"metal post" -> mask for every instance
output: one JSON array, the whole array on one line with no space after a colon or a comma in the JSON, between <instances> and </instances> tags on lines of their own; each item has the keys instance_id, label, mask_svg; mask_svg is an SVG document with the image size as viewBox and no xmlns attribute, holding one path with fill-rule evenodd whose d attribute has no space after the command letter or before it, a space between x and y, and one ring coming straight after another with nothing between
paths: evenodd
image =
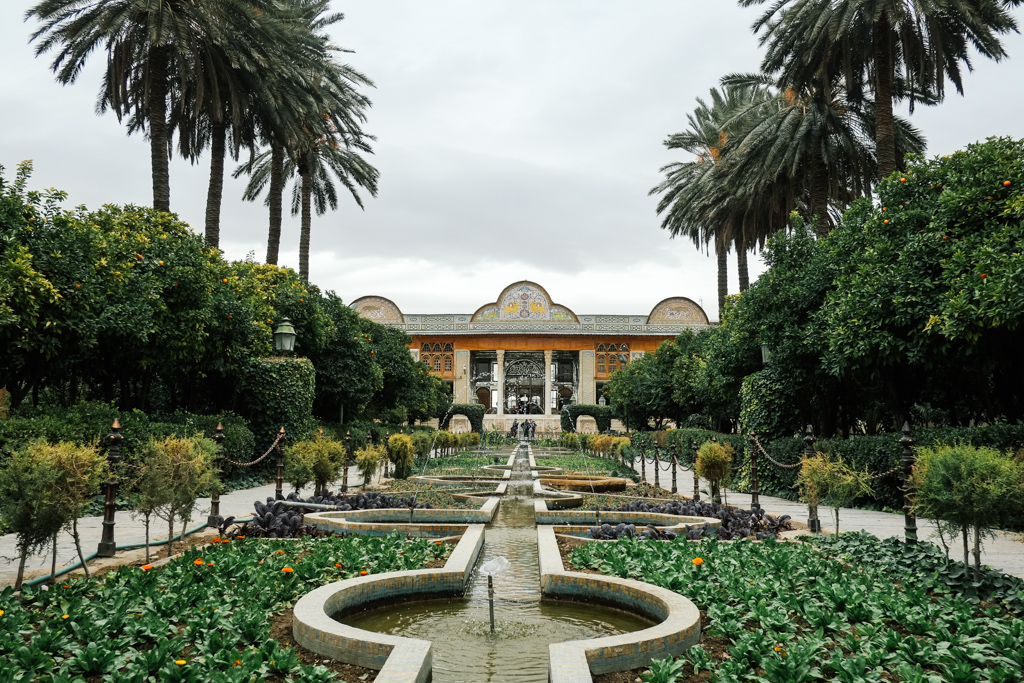
<instances>
[{"instance_id":1,"label":"metal post","mask_svg":"<svg viewBox=\"0 0 1024 683\"><path fill-rule=\"evenodd\" d=\"M647 482L646 477L646 445L642 439L640 441L641 471L641 479L644 484L648 483Z\"/></svg>"},{"instance_id":2,"label":"metal post","mask_svg":"<svg viewBox=\"0 0 1024 683\"><path fill-rule=\"evenodd\" d=\"M347 493L348 489L348 476L349 464L352 451L351 438L350 431L347 431L345 438L345 449L343 470L342 477L342 493Z\"/></svg>"},{"instance_id":3,"label":"metal post","mask_svg":"<svg viewBox=\"0 0 1024 683\"><path fill-rule=\"evenodd\" d=\"M119 420L115 418L111 431L107 438L109 445L107 456L109 465L109 477L106 483L106 493L104 507L104 518L102 524L102 534L96 554L99 557L114 557L116 550L116 543L114 537L117 483L115 476L114 468L121 461L120 445L124 438L120 431L121 426Z\"/></svg>"},{"instance_id":4,"label":"metal post","mask_svg":"<svg viewBox=\"0 0 1024 683\"><path fill-rule=\"evenodd\" d=\"M655 444L654 451L654 484L656 488L660 488L660 467L659 448L657 444Z\"/></svg>"},{"instance_id":5,"label":"metal post","mask_svg":"<svg viewBox=\"0 0 1024 683\"><path fill-rule=\"evenodd\" d=\"M490 619L490 630L492 634L495 632L494 609L494 600L493 577L492 575L488 574L488 595Z\"/></svg>"},{"instance_id":6,"label":"metal post","mask_svg":"<svg viewBox=\"0 0 1024 683\"><path fill-rule=\"evenodd\" d=\"M911 438L909 424L905 422L902 429L903 435L899 442L903 449L900 461L904 478L904 503L905 525L905 542L909 544L916 544L918 540L917 534L916 517L912 507L911 494L911 478L915 461L915 457L912 447L915 441Z\"/></svg>"},{"instance_id":7,"label":"metal post","mask_svg":"<svg viewBox=\"0 0 1024 683\"><path fill-rule=\"evenodd\" d=\"M693 456L693 460L692 464L693 470L693 499L696 503L700 501L699 482L696 466L698 448L698 444L696 440L692 440Z\"/></svg>"},{"instance_id":8,"label":"metal post","mask_svg":"<svg viewBox=\"0 0 1024 683\"><path fill-rule=\"evenodd\" d=\"M277 455L276 486L275 496L278 501L284 499L283 492L283 451L281 444L285 439L286 432L284 427L282 426L279 431L280 438L276 444Z\"/></svg>"},{"instance_id":9,"label":"metal post","mask_svg":"<svg viewBox=\"0 0 1024 683\"><path fill-rule=\"evenodd\" d=\"M805 444L805 458L815 457L816 453L814 445L815 441L812 425L808 424L806 428L804 440ZM813 511L809 509L808 527L811 532L816 534L820 533L821 527L820 520L817 515L817 507Z\"/></svg>"},{"instance_id":10,"label":"metal post","mask_svg":"<svg viewBox=\"0 0 1024 683\"><path fill-rule=\"evenodd\" d=\"M672 466L671 487L671 491L674 495L678 492L677 487L677 475L678 461L675 455L673 453L672 458Z\"/></svg>"},{"instance_id":11,"label":"metal post","mask_svg":"<svg viewBox=\"0 0 1024 683\"><path fill-rule=\"evenodd\" d=\"M755 511L762 510L759 501L758 463L757 459L758 455L756 444L753 442L756 434L752 431L750 435L750 461L751 483L751 511Z\"/></svg>"},{"instance_id":12,"label":"metal post","mask_svg":"<svg viewBox=\"0 0 1024 683\"><path fill-rule=\"evenodd\" d=\"M384 476L386 477L390 476L389 473L389 467L390 459L389 455L390 449L390 432L386 431L384 439Z\"/></svg>"},{"instance_id":13,"label":"metal post","mask_svg":"<svg viewBox=\"0 0 1024 683\"><path fill-rule=\"evenodd\" d=\"M215 467L218 466L219 462L224 456L224 450L223 443L226 437L224 432L222 423L218 423L213 439L217 446L214 458ZM207 522L208 526L215 526L216 522L214 518L220 516L219 506L220 502L219 493L219 488L214 488L211 494L211 503L210 512Z\"/></svg>"}]
</instances>

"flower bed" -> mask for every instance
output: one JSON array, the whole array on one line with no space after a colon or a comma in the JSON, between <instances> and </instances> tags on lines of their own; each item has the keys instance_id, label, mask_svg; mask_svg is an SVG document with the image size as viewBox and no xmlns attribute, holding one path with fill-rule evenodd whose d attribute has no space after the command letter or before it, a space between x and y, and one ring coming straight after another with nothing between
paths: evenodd
<instances>
[{"instance_id":1,"label":"flower bed","mask_svg":"<svg viewBox=\"0 0 1024 683\"><path fill-rule=\"evenodd\" d=\"M408 496L415 495L417 502L428 504L437 509L475 509L480 507L481 503L477 501L455 498L454 494L464 494L482 490L487 486L465 487L457 487L439 486L406 480L395 480L388 483L384 492L395 496Z\"/></svg>"},{"instance_id":2,"label":"flower bed","mask_svg":"<svg viewBox=\"0 0 1024 683\"><path fill-rule=\"evenodd\" d=\"M185 552L165 566L153 568L122 567L95 580L70 580L48 589L27 588L19 599L9 587L0 593L0 679L15 681L109 681L238 682L256 680L307 682L336 680L326 667L301 664L298 653L270 637L271 617L314 588L338 580L361 575L422 568L429 562L446 557L452 547L422 539L407 540L394 535L380 538L349 536L317 540L277 541L239 539Z\"/></svg>"},{"instance_id":3,"label":"flower bed","mask_svg":"<svg viewBox=\"0 0 1024 683\"><path fill-rule=\"evenodd\" d=\"M535 461L538 466L561 468L565 473L573 472L585 474L607 474L612 471L620 471L624 469L622 464L610 459L601 457L587 456L582 454L549 456L535 455Z\"/></svg>"},{"instance_id":4,"label":"flower bed","mask_svg":"<svg viewBox=\"0 0 1024 683\"><path fill-rule=\"evenodd\" d=\"M652 543L631 539L610 543L588 543L575 548L568 555L573 566L663 586L692 599L705 615L701 644L679 659L652 663L650 680L662 683L705 680L724 681L800 682L813 680L860 681L1019 681L1024 658L1019 645L1024 641L1024 581L990 573L978 581L968 580L930 544L907 547L895 540L882 541L861 532L814 539L809 543L766 541Z\"/></svg>"}]
</instances>

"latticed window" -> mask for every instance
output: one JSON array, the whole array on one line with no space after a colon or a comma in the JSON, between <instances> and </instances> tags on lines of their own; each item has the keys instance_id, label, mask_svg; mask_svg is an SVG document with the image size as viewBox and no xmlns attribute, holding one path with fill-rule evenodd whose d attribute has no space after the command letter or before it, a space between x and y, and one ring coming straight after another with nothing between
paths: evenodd
<instances>
[{"instance_id":1,"label":"latticed window","mask_svg":"<svg viewBox=\"0 0 1024 683\"><path fill-rule=\"evenodd\" d=\"M625 343L604 343L596 345L596 362L595 375L596 379L608 379L613 373L627 365L629 361L629 345Z\"/></svg>"},{"instance_id":2,"label":"latticed window","mask_svg":"<svg viewBox=\"0 0 1024 683\"><path fill-rule=\"evenodd\" d=\"M454 344L450 342L446 343L435 342L433 343L422 343L420 350L420 358L421 362L425 363L429 369L445 378L450 379L454 379Z\"/></svg>"}]
</instances>

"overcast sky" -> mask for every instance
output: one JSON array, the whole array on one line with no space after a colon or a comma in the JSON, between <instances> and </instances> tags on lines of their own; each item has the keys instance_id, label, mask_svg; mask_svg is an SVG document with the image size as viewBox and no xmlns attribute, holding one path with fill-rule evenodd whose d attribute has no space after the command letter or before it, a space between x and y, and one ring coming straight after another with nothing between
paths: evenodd
<instances>
[{"instance_id":1,"label":"overcast sky","mask_svg":"<svg viewBox=\"0 0 1024 683\"><path fill-rule=\"evenodd\" d=\"M503 286L524 278L545 285L554 300L580 313L645 313L667 296L689 296L717 319L716 261L661 229L649 189L660 181L659 167L682 157L663 148L665 136L683 129L695 102L726 73L757 70L761 52L749 27L761 8L742 9L729 0L351 0L332 4L347 17L333 30L336 43L356 51L345 59L375 81L367 129L378 138L372 160L381 173L379 197L366 199L363 212L348 197L338 211L313 218L311 280L348 301L372 293L392 298L405 313L471 312L496 298ZM151 203L148 145L141 136L129 138L114 116L93 113L105 56L98 52L74 86L56 85L46 57L36 59L27 39L34 26L21 20L30 2L3 0L0 8L0 159L9 177L18 161L34 159L33 187L56 187L70 193L69 204ZM966 97L953 94L939 107L918 109L912 120L927 136L930 154L944 154L991 135L1024 136L1024 37L1016 33L1004 39L1011 59L998 64L979 58L965 83ZM242 182L226 179L222 219L222 246L229 258L266 257L266 207L241 201ZM209 159L194 166L175 158L171 166L171 206L186 222L202 230ZM298 219L286 216L280 263L298 268ZM738 291L735 261L730 258L730 292ZM763 269L758 260L751 259L752 279Z\"/></svg>"}]
</instances>

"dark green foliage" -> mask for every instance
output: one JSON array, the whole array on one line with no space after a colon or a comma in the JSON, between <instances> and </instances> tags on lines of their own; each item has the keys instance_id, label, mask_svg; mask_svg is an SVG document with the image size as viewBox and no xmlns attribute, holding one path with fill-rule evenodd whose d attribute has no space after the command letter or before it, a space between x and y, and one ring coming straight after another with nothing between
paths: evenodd
<instances>
[{"instance_id":1,"label":"dark green foliage","mask_svg":"<svg viewBox=\"0 0 1024 683\"><path fill-rule=\"evenodd\" d=\"M439 423L439 429L446 430L453 415L463 415L469 419L472 431L481 434L483 433L483 419L485 412L485 406L478 404L453 404Z\"/></svg>"},{"instance_id":2,"label":"dark green foliage","mask_svg":"<svg viewBox=\"0 0 1024 683\"><path fill-rule=\"evenodd\" d=\"M611 406L572 404L562 408L561 415L561 428L563 432L575 432L577 420L580 415L585 415L593 417L597 424L598 431L603 433L611 428L611 422L613 415L613 410Z\"/></svg>"},{"instance_id":3,"label":"dark green foliage","mask_svg":"<svg viewBox=\"0 0 1024 683\"><path fill-rule=\"evenodd\" d=\"M795 415L789 409L795 398L792 394L792 384L786 381L777 366L769 366L744 378L740 393L740 414L739 418L741 431L745 433L754 432L762 438L770 440L791 435L800 428Z\"/></svg>"},{"instance_id":4,"label":"dark green foliage","mask_svg":"<svg viewBox=\"0 0 1024 683\"><path fill-rule=\"evenodd\" d=\"M313 365L308 359L276 357L252 360L242 382L242 389L248 417L257 442L257 449L264 448L274 441L281 427L285 428L287 436L290 440L309 438L313 428L312 411L315 389L315 374Z\"/></svg>"}]
</instances>

